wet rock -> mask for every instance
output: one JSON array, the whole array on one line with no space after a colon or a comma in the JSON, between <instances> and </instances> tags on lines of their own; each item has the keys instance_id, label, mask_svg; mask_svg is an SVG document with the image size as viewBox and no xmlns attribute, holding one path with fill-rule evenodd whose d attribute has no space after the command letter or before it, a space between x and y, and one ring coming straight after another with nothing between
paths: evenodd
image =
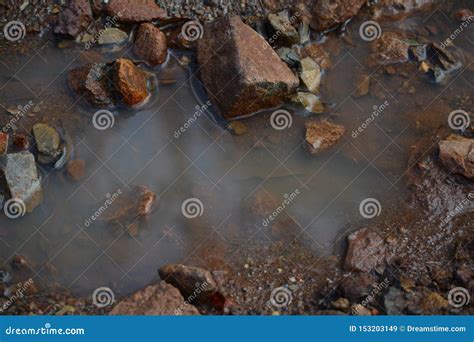
<instances>
[{"instance_id":1,"label":"wet rock","mask_svg":"<svg viewBox=\"0 0 474 342\"><path fill-rule=\"evenodd\" d=\"M320 0L312 3L312 6L310 11L311 15L311 19L310 23L311 27L317 31L326 31L335 28L357 14L361 8L366 2L365 0Z\"/></svg>"},{"instance_id":2,"label":"wet rock","mask_svg":"<svg viewBox=\"0 0 474 342\"><path fill-rule=\"evenodd\" d=\"M437 313L448 307L448 301L442 296L438 293L434 292L429 293L423 297L420 303L420 307L422 310L422 312L429 313Z\"/></svg>"},{"instance_id":3,"label":"wet rock","mask_svg":"<svg viewBox=\"0 0 474 342\"><path fill-rule=\"evenodd\" d=\"M473 20L474 15L474 11L471 10L466 8L464 8L456 11L454 15L455 19L462 22L470 20Z\"/></svg>"},{"instance_id":4,"label":"wet rock","mask_svg":"<svg viewBox=\"0 0 474 342\"><path fill-rule=\"evenodd\" d=\"M343 310L349 308L350 302L347 298L345 298L341 297L331 303L332 307L336 308L334 309Z\"/></svg>"},{"instance_id":5,"label":"wet rock","mask_svg":"<svg viewBox=\"0 0 474 342\"><path fill-rule=\"evenodd\" d=\"M15 151L16 152L27 150L29 149L30 145L29 137L27 135L23 134L15 133L12 140L12 147Z\"/></svg>"},{"instance_id":6,"label":"wet rock","mask_svg":"<svg viewBox=\"0 0 474 342\"><path fill-rule=\"evenodd\" d=\"M335 144L342 137L345 132L345 128L341 125L335 124L330 122L326 120L318 121L310 120L305 123L306 131L305 137L307 150L312 154L315 155L325 151Z\"/></svg>"},{"instance_id":7,"label":"wet rock","mask_svg":"<svg viewBox=\"0 0 474 342\"><path fill-rule=\"evenodd\" d=\"M292 67L296 67L300 61L300 58L297 52L293 49L286 47L282 47L276 51L279 57L286 63L290 66Z\"/></svg>"},{"instance_id":8,"label":"wet rock","mask_svg":"<svg viewBox=\"0 0 474 342\"><path fill-rule=\"evenodd\" d=\"M69 177L75 181L79 181L80 180L84 177L85 173L85 161L80 159L74 159L76 160L72 160L67 163L67 173Z\"/></svg>"},{"instance_id":9,"label":"wet rock","mask_svg":"<svg viewBox=\"0 0 474 342\"><path fill-rule=\"evenodd\" d=\"M403 37L393 32L384 32L379 39L375 40L372 44L372 49L373 53L371 57L374 62L380 64L389 64L405 62L409 62L409 53L410 43Z\"/></svg>"},{"instance_id":10,"label":"wet rock","mask_svg":"<svg viewBox=\"0 0 474 342\"><path fill-rule=\"evenodd\" d=\"M178 288L186 299L192 303L191 299L195 299L200 304L205 304L212 300L212 299L219 291L218 286L211 272L201 268L182 265L180 264L170 264L172 265L167 265L159 269L160 278L166 282Z\"/></svg>"},{"instance_id":11,"label":"wet rock","mask_svg":"<svg viewBox=\"0 0 474 342\"><path fill-rule=\"evenodd\" d=\"M101 63L92 63L69 70L68 81L70 87L77 95L81 97L90 104L97 107L112 107L115 103L113 96L108 85L108 79L110 68L109 64Z\"/></svg>"},{"instance_id":12,"label":"wet rock","mask_svg":"<svg viewBox=\"0 0 474 342\"><path fill-rule=\"evenodd\" d=\"M8 149L9 139L9 135L6 133L0 132L0 155L3 155L7 153Z\"/></svg>"},{"instance_id":13,"label":"wet rock","mask_svg":"<svg viewBox=\"0 0 474 342\"><path fill-rule=\"evenodd\" d=\"M455 135L451 135L445 140L439 141L439 155L440 159L446 168L451 172L461 174L470 179L474 179L474 139L470 139Z\"/></svg>"},{"instance_id":14,"label":"wet rock","mask_svg":"<svg viewBox=\"0 0 474 342\"><path fill-rule=\"evenodd\" d=\"M310 57L306 57L301 60L301 66L302 70L301 71L300 76L303 82L311 93L318 93L322 75L321 73L321 69L317 63Z\"/></svg>"},{"instance_id":15,"label":"wet rock","mask_svg":"<svg viewBox=\"0 0 474 342\"><path fill-rule=\"evenodd\" d=\"M134 106L144 101L148 97L147 76L145 72L137 67L133 62L127 59L120 58L114 63L113 70L113 79L116 90L123 103L129 106Z\"/></svg>"},{"instance_id":16,"label":"wet rock","mask_svg":"<svg viewBox=\"0 0 474 342\"><path fill-rule=\"evenodd\" d=\"M328 53L324 50L322 46L318 44L313 43L307 45L302 48L301 48L299 52L302 59L303 58L309 57L311 58L318 63L319 66L323 69L327 69L331 68L332 64L329 57Z\"/></svg>"},{"instance_id":17,"label":"wet rock","mask_svg":"<svg viewBox=\"0 0 474 342\"><path fill-rule=\"evenodd\" d=\"M22 201L25 205L26 211L30 212L42 202L42 192L40 179L37 170L34 156L28 151L23 152L8 154L0 157L0 163L4 176L12 198Z\"/></svg>"},{"instance_id":18,"label":"wet rock","mask_svg":"<svg viewBox=\"0 0 474 342\"><path fill-rule=\"evenodd\" d=\"M422 9L440 1L438 0L380 0L373 4L372 5L372 9L376 18L383 16L398 16L405 15L410 12Z\"/></svg>"},{"instance_id":19,"label":"wet rock","mask_svg":"<svg viewBox=\"0 0 474 342\"><path fill-rule=\"evenodd\" d=\"M57 22L54 31L55 33L65 35L71 36L75 38L90 25L93 20L93 16L89 1L87 0L71 0L69 6L61 12L58 16Z\"/></svg>"},{"instance_id":20,"label":"wet rock","mask_svg":"<svg viewBox=\"0 0 474 342\"><path fill-rule=\"evenodd\" d=\"M162 281L157 284L149 286L136 292L130 296L122 300L111 310L110 315L199 315L198 310L192 305L186 302L179 290L163 281Z\"/></svg>"},{"instance_id":21,"label":"wet rock","mask_svg":"<svg viewBox=\"0 0 474 342\"><path fill-rule=\"evenodd\" d=\"M372 315L371 311L367 308L361 304L356 304L352 306L351 310L353 314L353 315L362 316L368 316Z\"/></svg>"},{"instance_id":22,"label":"wet rock","mask_svg":"<svg viewBox=\"0 0 474 342\"><path fill-rule=\"evenodd\" d=\"M370 77L364 74L358 74L356 77L355 85L356 83L357 87L354 93L354 96L359 97L366 95L369 91Z\"/></svg>"},{"instance_id":23,"label":"wet rock","mask_svg":"<svg viewBox=\"0 0 474 342\"><path fill-rule=\"evenodd\" d=\"M352 233L347 237L348 245L344 263L344 267L349 270L356 270L364 272L370 272L375 267L384 263L386 254L386 247L384 239L377 233L367 228L364 228Z\"/></svg>"},{"instance_id":24,"label":"wet rock","mask_svg":"<svg viewBox=\"0 0 474 342\"><path fill-rule=\"evenodd\" d=\"M428 74L431 80L436 83L441 83L446 80L447 76L462 67L462 63L454 58L447 50L438 45L433 43L429 43L421 46L414 46L410 47L409 51L412 57L416 61L421 61L420 68L423 71Z\"/></svg>"},{"instance_id":25,"label":"wet rock","mask_svg":"<svg viewBox=\"0 0 474 342\"><path fill-rule=\"evenodd\" d=\"M275 36L277 37L276 39L284 40L284 42L290 45L299 43L299 38L298 31L293 27L292 22L289 16L288 11L282 11L277 14L271 13L267 16L268 20L275 31L276 32Z\"/></svg>"},{"instance_id":26,"label":"wet rock","mask_svg":"<svg viewBox=\"0 0 474 342\"><path fill-rule=\"evenodd\" d=\"M150 23L145 23L140 25L137 34L137 38L135 42L133 50L136 55L140 58L144 60L151 66L155 66L161 64L165 62L167 57L167 48L166 37L164 33L160 31L161 30Z\"/></svg>"},{"instance_id":27,"label":"wet rock","mask_svg":"<svg viewBox=\"0 0 474 342\"><path fill-rule=\"evenodd\" d=\"M292 102L296 104L302 105L306 111L313 113L323 113L324 111L324 106L319 97L314 94L310 93L302 92L297 92L297 94L296 95L292 97Z\"/></svg>"},{"instance_id":28,"label":"wet rock","mask_svg":"<svg viewBox=\"0 0 474 342\"><path fill-rule=\"evenodd\" d=\"M48 164L53 162L60 156L61 152L60 146L61 144L61 139L59 134L56 129L46 124L38 123L33 126L32 130L34 135L38 152L38 161L43 164Z\"/></svg>"},{"instance_id":29,"label":"wet rock","mask_svg":"<svg viewBox=\"0 0 474 342\"><path fill-rule=\"evenodd\" d=\"M159 19L164 19L166 16L166 11L158 6L154 0L143 0L139 1L129 0L111 0L106 8L107 14L112 17L116 17L119 22L134 23L151 21Z\"/></svg>"},{"instance_id":30,"label":"wet rock","mask_svg":"<svg viewBox=\"0 0 474 342\"><path fill-rule=\"evenodd\" d=\"M227 130L228 129L235 135L241 135L246 133L247 131L247 126L243 123L240 121L236 121L238 120L230 122L227 126Z\"/></svg>"},{"instance_id":31,"label":"wet rock","mask_svg":"<svg viewBox=\"0 0 474 342\"><path fill-rule=\"evenodd\" d=\"M111 28L107 28L100 33L97 43L101 45L114 44L119 44L125 42L128 38L128 34L125 32L117 28L109 27Z\"/></svg>"},{"instance_id":32,"label":"wet rock","mask_svg":"<svg viewBox=\"0 0 474 342\"><path fill-rule=\"evenodd\" d=\"M384 297L384 302L386 313L389 315L403 315L404 311L408 304L408 301L404 292L394 287L390 287Z\"/></svg>"},{"instance_id":33,"label":"wet rock","mask_svg":"<svg viewBox=\"0 0 474 342\"><path fill-rule=\"evenodd\" d=\"M350 275L343 279L339 287L343 295L347 298L352 300L356 300L366 296L369 294L370 290L376 283L376 278L366 273L351 273Z\"/></svg>"},{"instance_id":34,"label":"wet rock","mask_svg":"<svg viewBox=\"0 0 474 342\"><path fill-rule=\"evenodd\" d=\"M283 103L288 96L293 93L299 83L297 78L288 67L262 37L249 26L243 23L239 17L234 16L218 19L206 25L203 36L197 43L197 55L201 73L201 79L212 101L217 104L223 115L228 118L254 113L263 109L275 107Z\"/></svg>"}]
</instances>

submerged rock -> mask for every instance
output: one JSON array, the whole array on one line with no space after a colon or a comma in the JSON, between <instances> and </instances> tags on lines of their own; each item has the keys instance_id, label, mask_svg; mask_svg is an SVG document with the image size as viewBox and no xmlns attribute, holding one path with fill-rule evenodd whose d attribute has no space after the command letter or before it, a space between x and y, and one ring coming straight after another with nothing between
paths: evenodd
<instances>
[{"instance_id":1,"label":"submerged rock","mask_svg":"<svg viewBox=\"0 0 474 342\"><path fill-rule=\"evenodd\" d=\"M70 70L68 76L68 83L72 90L78 95L84 98L85 101L94 106L99 107L111 107L115 105L115 102L111 91L108 85L108 74L110 70L110 65L103 63L90 63Z\"/></svg>"},{"instance_id":2,"label":"submerged rock","mask_svg":"<svg viewBox=\"0 0 474 342\"><path fill-rule=\"evenodd\" d=\"M348 246L344 263L344 267L348 270L355 270L365 272L369 272L378 265L385 263L386 247L384 239L377 233L367 228L364 228L352 233L348 237Z\"/></svg>"},{"instance_id":3,"label":"submerged rock","mask_svg":"<svg viewBox=\"0 0 474 342\"><path fill-rule=\"evenodd\" d=\"M243 23L239 17L234 16L218 19L206 25L203 36L197 43L197 55L201 74L201 78L211 100L217 104L223 115L228 118L250 114L265 109L275 107L282 104L289 95L294 92L299 83L298 79L262 37L249 26Z\"/></svg>"},{"instance_id":4,"label":"submerged rock","mask_svg":"<svg viewBox=\"0 0 474 342\"><path fill-rule=\"evenodd\" d=\"M149 286L136 292L135 293L119 302L111 311L109 315L199 315L198 310L192 305L187 302L176 288L162 281L157 284Z\"/></svg>"},{"instance_id":5,"label":"submerged rock","mask_svg":"<svg viewBox=\"0 0 474 342\"><path fill-rule=\"evenodd\" d=\"M302 105L306 111L313 113L323 113L324 111L324 106L319 97L314 94L310 93L302 92L298 92L294 97L293 95L292 102L294 103Z\"/></svg>"},{"instance_id":6,"label":"submerged rock","mask_svg":"<svg viewBox=\"0 0 474 342\"><path fill-rule=\"evenodd\" d=\"M137 67L131 60L120 58L114 63L113 70L113 81L119 96L123 103L129 106L134 106L144 101L148 97L147 76L145 72Z\"/></svg>"},{"instance_id":7,"label":"submerged rock","mask_svg":"<svg viewBox=\"0 0 474 342\"><path fill-rule=\"evenodd\" d=\"M37 170L34 157L32 153L26 151L22 152L9 154L0 157L0 164L12 199L21 200L25 205L26 211L30 212L42 202L43 196L40 179Z\"/></svg>"},{"instance_id":8,"label":"submerged rock","mask_svg":"<svg viewBox=\"0 0 474 342\"><path fill-rule=\"evenodd\" d=\"M470 179L474 179L474 139L470 139L455 135L451 135L445 140L439 141L439 155L442 162L448 170L454 173L461 174Z\"/></svg>"},{"instance_id":9,"label":"submerged rock","mask_svg":"<svg viewBox=\"0 0 474 342\"><path fill-rule=\"evenodd\" d=\"M88 0L71 0L69 6L61 12L58 16L57 22L54 31L55 33L65 35L71 36L75 38L90 25L93 20L93 16L92 11L90 4Z\"/></svg>"},{"instance_id":10,"label":"submerged rock","mask_svg":"<svg viewBox=\"0 0 474 342\"><path fill-rule=\"evenodd\" d=\"M85 173L85 161L80 159L74 159L76 160L72 160L67 163L67 173L70 178L75 181L79 181L80 180L84 177Z\"/></svg>"},{"instance_id":11,"label":"submerged rock","mask_svg":"<svg viewBox=\"0 0 474 342\"><path fill-rule=\"evenodd\" d=\"M138 1L130 0L111 0L106 8L106 11L109 16L114 17L120 22L132 23L152 21L158 19L162 19L166 17L166 11L158 6L154 0L142 0Z\"/></svg>"},{"instance_id":12,"label":"submerged rock","mask_svg":"<svg viewBox=\"0 0 474 342\"><path fill-rule=\"evenodd\" d=\"M62 152L61 148L61 139L58 131L54 128L46 124L42 123L36 123L32 129L38 151L38 161L43 164L49 164L53 162L59 158Z\"/></svg>"},{"instance_id":13,"label":"submerged rock","mask_svg":"<svg viewBox=\"0 0 474 342\"><path fill-rule=\"evenodd\" d=\"M145 23L140 25L137 34L137 38L135 42L133 50L136 55L140 58L144 60L151 66L155 66L161 64L165 62L167 57L167 48L166 37L164 33L160 31L161 30L150 23Z\"/></svg>"},{"instance_id":14,"label":"submerged rock","mask_svg":"<svg viewBox=\"0 0 474 342\"><path fill-rule=\"evenodd\" d=\"M344 126L332 123L326 120L320 121L310 120L305 123L306 131L305 138L306 142L306 146L309 152L314 155L318 154L325 151L335 144L344 134L345 130Z\"/></svg>"}]
</instances>

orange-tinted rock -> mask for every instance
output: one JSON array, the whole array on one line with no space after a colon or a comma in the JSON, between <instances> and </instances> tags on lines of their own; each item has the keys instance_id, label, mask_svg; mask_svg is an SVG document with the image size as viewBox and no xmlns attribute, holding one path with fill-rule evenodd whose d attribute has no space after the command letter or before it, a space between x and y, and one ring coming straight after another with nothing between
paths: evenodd
<instances>
[{"instance_id":1,"label":"orange-tinted rock","mask_svg":"<svg viewBox=\"0 0 474 342\"><path fill-rule=\"evenodd\" d=\"M6 154L8 149L9 135L6 133L0 132L0 155Z\"/></svg>"},{"instance_id":2,"label":"orange-tinted rock","mask_svg":"<svg viewBox=\"0 0 474 342\"><path fill-rule=\"evenodd\" d=\"M301 58L311 57L313 59L318 63L320 67L324 69L328 69L331 68L332 64L329 58L329 54L325 51L321 45L315 44L313 44L315 43L304 46L300 51Z\"/></svg>"},{"instance_id":3,"label":"orange-tinted rock","mask_svg":"<svg viewBox=\"0 0 474 342\"><path fill-rule=\"evenodd\" d=\"M345 131L344 126L332 123L326 120L320 121L310 120L305 123L306 131L305 138L306 142L306 146L309 152L314 155L322 152L327 150L333 145L344 135Z\"/></svg>"},{"instance_id":4,"label":"orange-tinted rock","mask_svg":"<svg viewBox=\"0 0 474 342\"><path fill-rule=\"evenodd\" d=\"M106 8L106 13L110 16L118 18L118 21L123 22L131 23L152 21L154 20L166 18L166 11L158 6L154 0L110 0L109 4Z\"/></svg>"},{"instance_id":5,"label":"orange-tinted rock","mask_svg":"<svg viewBox=\"0 0 474 342\"><path fill-rule=\"evenodd\" d=\"M298 79L288 67L262 37L249 26L243 23L239 17L234 16L215 20L205 26L203 37L197 41L197 56L200 67L201 79L213 103L217 104L223 115L228 118L249 114L265 109L275 107L283 103L288 96L294 92L299 83Z\"/></svg>"},{"instance_id":6,"label":"orange-tinted rock","mask_svg":"<svg viewBox=\"0 0 474 342\"><path fill-rule=\"evenodd\" d=\"M73 180L78 181L82 179L84 177L85 173L85 161L80 159L76 159L68 162L67 167L67 172L68 174Z\"/></svg>"},{"instance_id":7,"label":"orange-tinted rock","mask_svg":"<svg viewBox=\"0 0 474 342\"><path fill-rule=\"evenodd\" d=\"M366 0L319 0L314 2L310 11L311 17L310 25L317 31L324 31L335 28L338 25L343 23L358 13L361 8L366 2Z\"/></svg>"},{"instance_id":8,"label":"orange-tinted rock","mask_svg":"<svg viewBox=\"0 0 474 342\"><path fill-rule=\"evenodd\" d=\"M379 39L375 40L372 44L372 49L373 53L371 57L375 63L384 64L390 64L394 63L407 62L409 59L409 49L410 45L405 38L393 32L384 32Z\"/></svg>"},{"instance_id":9,"label":"orange-tinted rock","mask_svg":"<svg viewBox=\"0 0 474 342\"><path fill-rule=\"evenodd\" d=\"M127 59L120 58L114 63L113 72L113 81L119 96L123 103L129 106L137 105L145 100L148 96L147 81L147 76L145 72L137 67L133 62Z\"/></svg>"},{"instance_id":10,"label":"orange-tinted rock","mask_svg":"<svg viewBox=\"0 0 474 342\"><path fill-rule=\"evenodd\" d=\"M150 66L155 66L161 64L165 62L167 57L167 46L166 37L164 33L160 31L161 30L150 23L145 23L140 25L137 35L133 50L136 55L141 59L145 60Z\"/></svg>"}]
</instances>

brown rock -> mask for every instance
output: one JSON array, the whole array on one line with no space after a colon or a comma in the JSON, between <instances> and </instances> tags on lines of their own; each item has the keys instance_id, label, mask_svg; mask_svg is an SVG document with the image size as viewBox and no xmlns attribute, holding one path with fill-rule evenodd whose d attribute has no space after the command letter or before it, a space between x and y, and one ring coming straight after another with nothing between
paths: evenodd
<instances>
[{"instance_id":1,"label":"brown rock","mask_svg":"<svg viewBox=\"0 0 474 342\"><path fill-rule=\"evenodd\" d=\"M144 23L140 25L137 34L137 38L135 42L133 50L136 55L140 58L144 60L151 66L155 66L161 64L165 62L167 57L167 48L166 37L164 33L160 31L161 30L150 23Z\"/></svg>"},{"instance_id":2,"label":"brown rock","mask_svg":"<svg viewBox=\"0 0 474 342\"><path fill-rule=\"evenodd\" d=\"M310 120L305 123L306 131L305 138L306 142L306 146L308 150L311 154L315 155L327 150L332 146L342 137L345 132L344 126L332 123L326 120L320 121Z\"/></svg>"},{"instance_id":3,"label":"brown rock","mask_svg":"<svg viewBox=\"0 0 474 342\"><path fill-rule=\"evenodd\" d=\"M114 100L108 86L108 75L110 68L110 66L104 63L90 63L70 70L68 76L68 83L72 90L90 104L99 107L110 107L114 105Z\"/></svg>"},{"instance_id":4,"label":"brown rock","mask_svg":"<svg viewBox=\"0 0 474 342\"><path fill-rule=\"evenodd\" d=\"M283 103L288 95L294 92L299 83L298 79L262 37L249 26L243 23L239 17L233 16L215 20L205 26L203 37L197 43L197 56L201 71L201 78L211 100L218 105L223 115L228 118L249 114L265 109L275 107Z\"/></svg>"},{"instance_id":5,"label":"brown rock","mask_svg":"<svg viewBox=\"0 0 474 342\"><path fill-rule=\"evenodd\" d=\"M148 97L147 80L147 76L145 72L140 69L131 61L127 59L120 58L114 63L113 74L113 81L117 91L123 103L129 106L134 106L144 101Z\"/></svg>"},{"instance_id":6,"label":"brown rock","mask_svg":"<svg viewBox=\"0 0 474 342\"><path fill-rule=\"evenodd\" d=\"M93 16L89 1L87 0L71 0L69 6L61 12L58 16L57 22L54 31L55 33L74 37L74 38L78 36L78 34L85 30L93 20Z\"/></svg>"},{"instance_id":7,"label":"brown rock","mask_svg":"<svg viewBox=\"0 0 474 342\"><path fill-rule=\"evenodd\" d=\"M472 21L472 19L474 16L474 11L471 10L466 8L464 8L456 11L454 17L455 15L455 19L462 22L470 20Z\"/></svg>"},{"instance_id":8,"label":"brown rock","mask_svg":"<svg viewBox=\"0 0 474 342\"><path fill-rule=\"evenodd\" d=\"M383 16L396 16L396 17L405 15L410 12L422 9L437 2L440 2L440 0L380 0L374 4L372 8L376 15L376 17Z\"/></svg>"},{"instance_id":9,"label":"brown rock","mask_svg":"<svg viewBox=\"0 0 474 342\"><path fill-rule=\"evenodd\" d=\"M129 297L124 299L117 304L110 313L110 315L199 315L198 311L193 305L187 304L179 291L174 287L162 281L155 285L149 286L141 290L136 292Z\"/></svg>"},{"instance_id":10,"label":"brown rock","mask_svg":"<svg viewBox=\"0 0 474 342\"><path fill-rule=\"evenodd\" d=\"M361 8L366 2L366 0L318 0L313 3L311 10L311 19L310 24L312 28L318 31L324 31L332 29L338 25L343 23L358 13Z\"/></svg>"},{"instance_id":11,"label":"brown rock","mask_svg":"<svg viewBox=\"0 0 474 342\"><path fill-rule=\"evenodd\" d=\"M331 68L332 64L332 62L330 61L328 53L324 50L322 46L318 44L313 43L303 47L300 51L300 55L302 59L308 57L310 57L317 62L322 69L327 69Z\"/></svg>"},{"instance_id":12,"label":"brown rock","mask_svg":"<svg viewBox=\"0 0 474 342\"><path fill-rule=\"evenodd\" d=\"M68 162L67 167L67 172L70 177L75 181L79 181L80 180L84 177L85 173L85 161L80 159L76 159Z\"/></svg>"},{"instance_id":13,"label":"brown rock","mask_svg":"<svg viewBox=\"0 0 474 342\"><path fill-rule=\"evenodd\" d=\"M375 267L385 262L386 248L385 242L381 236L375 232L367 228L364 228L352 233L348 237L348 246L344 263L344 267L349 270L356 270L364 272L370 272Z\"/></svg>"},{"instance_id":14,"label":"brown rock","mask_svg":"<svg viewBox=\"0 0 474 342\"><path fill-rule=\"evenodd\" d=\"M429 313L433 312L438 312L448 307L448 301L444 298L438 293L434 292L430 292L430 293L423 297L420 303L420 306L422 310L422 312Z\"/></svg>"},{"instance_id":15,"label":"brown rock","mask_svg":"<svg viewBox=\"0 0 474 342\"><path fill-rule=\"evenodd\" d=\"M110 0L110 2L106 9L107 14L113 17L117 17L120 22L134 23L151 21L166 18L166 11L158 6L154 0L142 0L138 1L130 0Z\"/></svg>"},{"instance_id":16,"label":"brown rock","mask_svg":"<svg viewBox=\"0 0 474 342\"><path fill-rule=\"evenodd\" d=\"M359 74L356 76L356 80L355 82L357 86L357 87L354 93L354 96L359 97L366 95L369 91L370 79L370 77L364 74Z\"/></svg>"},{"instance_id":17,"label":"brown rock","mask_svg":"<svg viewBox=\"0 0 474 342\"><path fill-rule=\"evenodd\" d=\"M372 49L373 53L371 56L372 61L376 63L383 64L390 64L394 63L407 62L409 59L409 51L410 43L407 42L405 38L393 32L384 32L379 39L375 40L372 44Z\"/></svg>"},{"instance_id":18,"label":"brown rock","mask_svg":"<svg viewBox=\"0 0 474 342\"><path fill-rule=\"evenodd\" d=\"M13 137L12 145L16 152L17 151L23 151L29 149L30 144L28 135L16 133Z\"/></svg>"},{"instance_id":19,"label":"brown rock","mask_svg":"<svg viewBox=\"0 0 474 342\"><path fill-rule=\"evenodd\" d=\"M474 139L464 138L460 136L452 135L445 140L439 141L440 158L445 167L452 172L455 173L461 174L470 179L474 179Z\"/></svg>"},{"instance_id":20,"label":"brown rock","mask_svg":"<svg viewBox=\"0 0 474 342\"><path fill-rule=\"evenodd\" d=\"M376 278L366 273L351 273L349 276L343 279L339 287L343 295L348 298L352 300L356 300L363 297L367 296L369 294L370 290L376 283Z\"/></svg>"},{"instance_id":21,"label":"brown rock","mask_svg":"<svg viewBox=\"0 0 474 342\"><path fill-rule=\"evenodd\" d=\"M9 135L6 133L0 132L0 155L2 155L6 154L8 149Z\"/></svg>"}]
</instances>

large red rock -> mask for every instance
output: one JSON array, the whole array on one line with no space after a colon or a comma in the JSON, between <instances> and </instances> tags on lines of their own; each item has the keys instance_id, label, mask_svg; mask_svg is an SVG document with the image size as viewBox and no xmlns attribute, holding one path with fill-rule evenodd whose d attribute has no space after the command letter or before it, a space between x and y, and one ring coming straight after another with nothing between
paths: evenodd
<instances>
[{"instance_id":1,"label":"large red rock","mask_svg":"<svg viewBox=\"0 0 474 342\"><path fill-rule=\"evenodd\" d=\"M366 2L366 0L319 0L313 2L312 7L310 10L311 15L310 26L318 31L324 31L332 29L346 21L357 14L361 8Z\"/></svg>"},{"instance_id":2,"label":"large red rock","mask_svg":"<svg viewBox=\"0 0 474 342\"><path fill-rule=\"evenodd\" d=\"M197 55L201 74L201 78L210 98L219 108L226 118L230 118L249 114L282 104L289 95L294 92L299 83L298 79L262 37L249 26L243 23L239 17L234 16L219 19L206 25L203 36L197 43Z\"/></svg>"},{"instance_id":3,"label":"large red rock","mask_svg":"<svg viewBox=\"0 0 474 342\"><path fill-rule=\"evenodd\" d=\"M167 57L167 46L166 37L164 33L160 31L161 30L150 23L144 23L139 26L136 40L134 46L133 50L136 55L140 58L144 60L151 66L155 66L161 64L165 62Z\"/></svg>"},{"instance_id":4,"label":"large red rock","mask_svg":"<svg viewBox=\"0 0 474 342\"><path fill-rule=\"evenodd\" d=\"M120 58L114 63L113 70L113 81L116 89L115 89L123 103L129 106L137 105L145 100L148 96L147 77L146 73L135 65L131 60Z\"/></svg>"},{"instance_id":5,"label":"large red rock","mask_svg":"<svg viewBox=\"0 0 474 342\"><path fill-rule=\"evenodd\" d=\"M55 33L75 37L80 33L86 29L93 19L92 9L88 0L71 0L69 6L61 12L58 16L57 22L54 31Z\"/></svg>"},{"instance_id":6,"label":"large red rock","mask_svg":"<svg viewBox=\"0 0 474 342\"><path fill-rule=\"evenodd\" d=\"M111 311L109 315L199 315L198 309L186 302L178 289L162 281L155 285L149 286L135 293L119 302Z\"/></svg>"},{"instance_id":7,"label":"large red rock","mask_svg":"<svg viewBox=\"0 0 474 342\"><path fill-rule=\"evenodd\" d=\"M107 14L113 17L116 17L118 21L130 23L145 22L164 18L167 16L166 11L158 6L154 0L110 0L110 2L106 9Z\"/></svg>"},{"instance_id":8,"label":"large red rock","mask_svg":"<svg viewBox=\"0 0 474 342\"><path fill-rule=\"evenodd\" d=\"M377 233L367 228L364 228L352 233L348 237L348 246L345 259L345 268L348 270L352 270L366 272L370 272L375 267L385 262L386 250L385 240Z\"/></svg>"}]
</instances>

